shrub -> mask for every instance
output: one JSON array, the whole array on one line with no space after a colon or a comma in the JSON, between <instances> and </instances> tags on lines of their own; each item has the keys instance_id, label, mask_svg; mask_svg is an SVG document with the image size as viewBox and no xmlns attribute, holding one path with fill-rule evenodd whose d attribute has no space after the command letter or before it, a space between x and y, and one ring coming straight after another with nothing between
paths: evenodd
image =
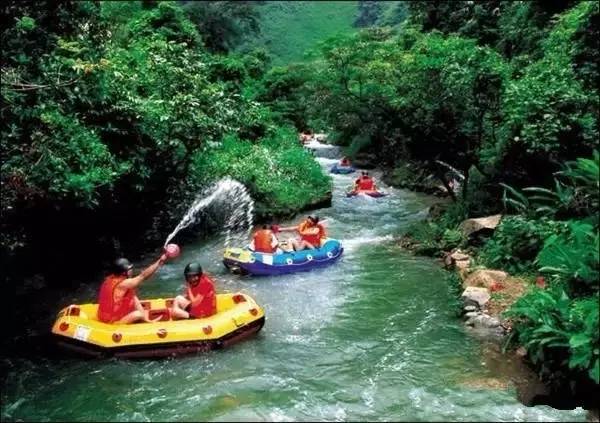
<instances>
[{"instance_id":1,"label":"shrub","mask_svg":"<svg viewBox=\"0 0 600 423\"><path fill-rule=\"evenodd\" d=\"M526 273L535 269L534 261L543 246L544 240L557 231L565 229L565 224L553 221L545 218L538 220L530 220L520 216L510 216L504 218L496 229L493 236L485 245L480 252L479 257L483 264L490 267L501 268L512 273Z\"/></svg>"},{"instance_id":2,"label":"shrub","mask_svg":"<svg viewBox=\"0 0 600 423\"><path fill-rule=\"evenodd\" d=\"M588 298L572 300L560 286L556 285L547 290L535 288L515 302L505 314L516 319L515 329L520 343L528 349L530 357L535 364L544 360L544 367L549 368L560 367L564 361L568 362L569 368L587 371L588 376L596 383L600 383L599 366L599 301L598 294Z\"/></svg>"},{"instance_id":3,"label":"shrub","mask_svg":"<svg viewBox=\"0 0 600 423\"><path fill-rule=\"evenodd\" d=\"M544 245L536 260L540 267L540 271L554 276L556 280L565 283L572 293L577 293L598 291L599 283L599 235L592 225L582 222L574 221L568 223L568 231L550 236L544 241Z\"/></svg>"}]
</instances>

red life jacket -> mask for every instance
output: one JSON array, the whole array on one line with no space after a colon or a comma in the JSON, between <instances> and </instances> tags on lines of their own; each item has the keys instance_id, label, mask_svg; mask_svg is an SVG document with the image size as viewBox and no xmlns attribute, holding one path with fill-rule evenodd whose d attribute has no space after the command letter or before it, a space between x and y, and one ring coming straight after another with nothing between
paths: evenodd
<instances>
[{"instance_id":1,"label":"red life jacket","mask_svg":"<svg viewBox=\"0 0 600 423\"><path fill-rule=\"evenodd\" d=\"M204 297L200 303L191 306L189 312L191 316L198 318L207 317L216 314L217 310L214 283L209 277L203 274L200 279L199 283L195 286L189 286L191 291L194 296L201 295Z\"/></svg>"},{"instance_id":2,"label":"red life jacket","mask_svg":"<svg viewBox=\"0 0 600 423\"><path fill-rule=\"evenodd\" d=\"M359 189L362 190L373 190L374 188L374 181L370 178L361 178L359 182Z\"/></svg>"},{"instance_id":3,"label":"red life jacket","mask_svg":"<svg viewBox=\"0 0 600 423\"><path fill-rule=\"evenodd\" d=\"M272 235L273 235L271 231L267 229L261 229L255 233L253 238L254 242L254 250L257 252L271 253L275 252L275 248L271 246L272 242Z\"/></svg>"},{"instance_id":4,"label":"red life jacket","mask_svg":"<svg viewBox=\"0 0 600 423\"><path fill-rule=\"evenodd\" d=\"M343 160L342 158L340 165L344 167L346 167L350 166L350 163L348 159L344 158Z\"/></svg>"},{"instance_id":5,"label":"red life jacket","mask_svg":"<svg viewBox=\"0 0 600 423\"><path fill-rule=\"evenodd\" d=\"M127 289L124 294L117 298L115 296L115 291L119 283L125 280L127 277L123 275L111 275L106 278L101 286L99 294L97 318L101 321L107 323L112 323L121 319L131 312L135 310L135 298L136 293L135 289Z\"/></svg>"}]
</instances>

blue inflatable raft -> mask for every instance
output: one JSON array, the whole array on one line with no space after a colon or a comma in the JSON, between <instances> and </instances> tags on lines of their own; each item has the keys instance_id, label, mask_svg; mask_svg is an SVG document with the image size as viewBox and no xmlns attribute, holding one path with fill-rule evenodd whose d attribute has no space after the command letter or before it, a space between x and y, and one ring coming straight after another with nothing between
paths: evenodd
<instances>
[{"instance_id":1,"label":"blue inflatable raft","mask_svg":"<svg viewBox=\"0 0 600 423\"><path fill-rule=\"evenodd\" d=\"M330 172L336 174L349 174L355 172L356 169L352 166L340 166L340 165L336 163L336 164L332 166Z\"/></svg>"},{"instance_id":2,"label":"blue inflatable raft","mask_svg":"<svg viewBox=\"0 0 600 423\"><path fill-rule=\"evenodd\" d=\"M228 269L242 273L254 275L277 275L309 270L325 266L334 262L343 254L343 248L339 240L331 239L327 239L320 248L293 252L288 252L273 254L254 252L246 248L227 248L224 253L223 263Z\"/></svg>"}]
</instances>

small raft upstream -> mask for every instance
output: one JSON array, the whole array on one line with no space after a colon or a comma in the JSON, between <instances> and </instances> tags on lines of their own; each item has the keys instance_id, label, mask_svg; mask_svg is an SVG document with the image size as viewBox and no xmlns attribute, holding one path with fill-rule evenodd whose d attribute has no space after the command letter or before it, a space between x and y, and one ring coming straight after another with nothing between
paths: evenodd
<instances>
[{"instance_id":1,"label":"small raft upstream","mask_svg":"<svg viewBox=\"0 0 600 423\"><path fill-rule=\"evenodd\" d=\"M342 166L338 164L335 164L331 167L330 172L336 174L349 174L355 172L356 170L357 169L352 166Z\"/></svg>"}]
</instances>

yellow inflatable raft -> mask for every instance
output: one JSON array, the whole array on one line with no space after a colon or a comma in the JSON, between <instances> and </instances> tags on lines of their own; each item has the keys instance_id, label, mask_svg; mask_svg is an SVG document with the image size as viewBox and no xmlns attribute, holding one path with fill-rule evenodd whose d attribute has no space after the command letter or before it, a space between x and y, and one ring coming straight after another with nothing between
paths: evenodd
<instances>
[{"instance_id":1,"label":"yellow inflatable raft","mask_svg":"<svg viewBox=\"0 0 600 423\"><path fill-rule=\"evenodd\" d=\"M142 301L142 305L148 310L151 319L161 316L160 320L152 323L118 324L107 324L96 319L97 304L71 305L60 311L52 328L52 333L59 346L75 352L90 356L113 356L126 358L145 357L164 357L223 348L257 333L264 324L264 311L250 296L241 293L217 294L217 315L200 319L170 320L169 310L172 304L173 299L155 299Z\"/></svg>"}]
</instances>

